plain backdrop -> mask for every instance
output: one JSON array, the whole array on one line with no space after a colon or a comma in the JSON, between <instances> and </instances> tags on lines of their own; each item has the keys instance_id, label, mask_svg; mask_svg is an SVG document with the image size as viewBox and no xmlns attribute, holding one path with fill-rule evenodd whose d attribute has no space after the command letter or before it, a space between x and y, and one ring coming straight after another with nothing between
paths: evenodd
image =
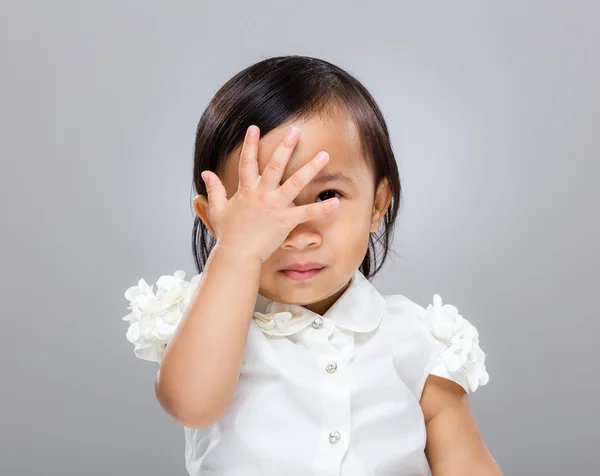
<instances>
[{"instance_id":1,"label":"plain backdrop","mask_svg":"<svg viewBox=\"0 0 600 476\"><path fill-rule=\"evenodd\" d=\"M417 2L331 1L276 2L140 1L3 1L0 8L0 140L2 340L0 366L0 475L185 475L183 429L160 409L152 387L157 365L134 358L132 345L125 340L127 305L123 292L143 277L150 283L180 268L195 275L191 249L192 158L196 124L211 97L227 79L250 64L274 55L299 54L320 57L347 69L371 90L387 119L405 193L394 244L399 256L392 256L374 282L383 294L402 293L426 307L436 292L477 326L492 380L470 397L473 411L488 446L507 475L598 475L598 371L600 202L600 65L598 60L600 3L592 1Z\"/></svg>"}]
</instances>

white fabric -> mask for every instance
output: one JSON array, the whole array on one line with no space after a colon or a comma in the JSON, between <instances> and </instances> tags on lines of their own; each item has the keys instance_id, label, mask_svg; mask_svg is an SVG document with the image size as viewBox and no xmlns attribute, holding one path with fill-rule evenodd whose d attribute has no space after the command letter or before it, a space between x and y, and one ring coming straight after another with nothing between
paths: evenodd
<instances>
[{"instance_id":1,"label":"white fabric","mask_svg":"<svg viewBox=\"0 0 600 476\"><path fill-rule=\"evenodd\" d=\"M358 270L346 291L322 317L322 327L316 329L312 323L320 317L302 306L287 306L259 296L249 331L245 355L238 384L227 411L217 423L205 429L185 428L185 447L186 467L190 476L367 476L390 475L423 476L431 474L424 452L426 437L423 415L419 402L426 378L431 373L454 380L469 391L462 371L447 372L441 353L448 348L432 336L424 319L425 309L402 295L382 296ZM330 432L337 432L330 442Z\"/></svg>"}]
</instances>

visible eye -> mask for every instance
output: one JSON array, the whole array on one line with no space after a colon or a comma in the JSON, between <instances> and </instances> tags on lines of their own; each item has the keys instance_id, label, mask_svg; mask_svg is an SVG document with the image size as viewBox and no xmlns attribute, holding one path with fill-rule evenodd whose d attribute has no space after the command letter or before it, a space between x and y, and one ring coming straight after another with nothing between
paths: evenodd
<instances>
[{"instance_id":1,"label":"visible eye","mask_svg":"<svg viewBox=\"0 0 600 476\"><path fill-rule=\"evenodd\" d=\"M342 193L336 190L327 190L318 195L317 199L318 201L318 198L324 197L323 200L326 200L331 198L335 198L335 194L336 194L340 195L339 199L340 198L344 195Z\"/></svg>"}]
</instances>

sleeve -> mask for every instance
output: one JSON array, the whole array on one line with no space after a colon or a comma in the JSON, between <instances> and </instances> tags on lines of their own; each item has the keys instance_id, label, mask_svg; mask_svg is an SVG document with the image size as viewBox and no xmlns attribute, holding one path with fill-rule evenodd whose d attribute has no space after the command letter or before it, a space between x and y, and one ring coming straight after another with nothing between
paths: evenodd
<instances>
[{"instance_id":1,"label":"sleeve","mask_svg":"<svg viewBox=\"0 0 600 476\"><path fill-rule=\"evenodd\" d=\"M429 374L452 380L462 386L467 393L473 392L490 381L485 364L485 355L479 345L479 335L475 327L466 319L460 315L456 307L448 304L443 304L440 295L434 294L433 303L429 305L419 313L419 317L424 323L430 335L436 362L429 370Z\"/></svg>"},{"instance_id":2,"label":"sleeve","mask_svg":"<svg viewBox=\"0 0 600 476\"><path fill-rule=\"evenodd\" d=\"M425 382L429 374L441 364L441 343L434 339L427 327L425 320L421 317L426 313L425 309L415 302L400 294L386 296L387 304L387 312L390 318L383 321L380 327L384 330L384 335L389 336L392 349L393 364L397 375L419 402L420 401Z\"/></svg>"},{"instance_id":3,"label":"sleeve","mask_svg":"<svg viewBox=\"0 0 600 476\"><path fill-rule=\"evenodd\" d=\"M186 273L182 270L178 270L172 275L162 275L156 283L157 289L155 294L153 287L148 285L144 279L140 279L137 286L132 286L125 291L125 298L129 300L130 304L128 308L131 312L121 319L130 323L126 333L127 340L134 345L134 353L136 357L145 360L160 363L166 347L170 341L183 317L186 310L192 300L203 273L196 274L189 282L184 280Z\"/></svg>"}]
</instances>

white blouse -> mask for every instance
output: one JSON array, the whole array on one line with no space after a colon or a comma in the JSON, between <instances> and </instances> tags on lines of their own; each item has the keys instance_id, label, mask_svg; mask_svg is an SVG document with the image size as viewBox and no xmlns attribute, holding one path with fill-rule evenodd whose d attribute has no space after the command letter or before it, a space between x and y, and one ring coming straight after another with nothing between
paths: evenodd
<instances>
[{"instance_id":1,"label":"white blouse","mask_svg":"<svg viewBox=\"0 0 600 476\"><path fill-rule=\"evenodd\" d=\"M427 375L433 374L454 380L469 392L489 381L476 329L451 305L443 305L439 296L425 309L402 295L382 296L358 269L347 290L322 317L303 307L273 302L259 295L250 328L238 384L227 410L218 422L204 429L185 428L185 464L190 476L368 476L387 475L422 476L431 474L425 455L426 432L423 415L419 402Z\"/></svg>"}]
</instances>

